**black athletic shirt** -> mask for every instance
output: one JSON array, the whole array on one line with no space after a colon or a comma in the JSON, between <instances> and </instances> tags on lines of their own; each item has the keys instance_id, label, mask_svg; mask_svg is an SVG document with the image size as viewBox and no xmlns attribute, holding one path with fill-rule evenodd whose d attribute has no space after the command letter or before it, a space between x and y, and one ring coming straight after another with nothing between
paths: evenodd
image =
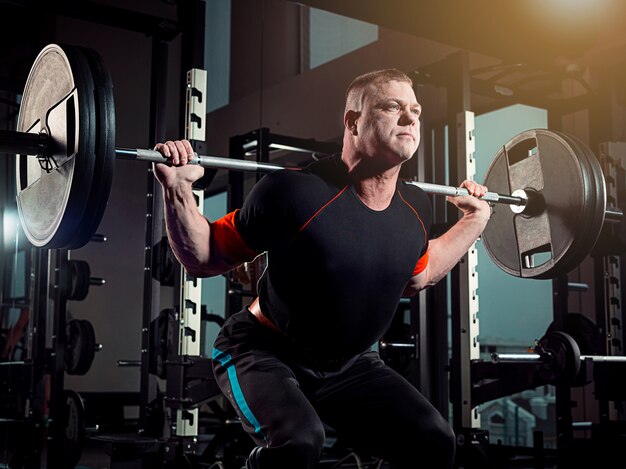
<instances>
[{"instance_id":1,"label":"black athletic shirt","mask_svg":"<svg viewBox=\"0 0 626 469\"><path fill-rule=\"evenodd\" d=\"M258 288L261 311L304 352L322 360L343 360L365 351L381 337L389 326L409 279L424 269L428 261L427 248L432 215L429 200L420 188L400 181L389 207L381 211L372 210L361 201L349 181L346 167L338 155L315 162L302 171L280 170L266 175L253 187L242 208L211 224L213 246L232 264L251 260L260 253L267 251L268 267L259 281Z\"/></svg>"}]
</instances>

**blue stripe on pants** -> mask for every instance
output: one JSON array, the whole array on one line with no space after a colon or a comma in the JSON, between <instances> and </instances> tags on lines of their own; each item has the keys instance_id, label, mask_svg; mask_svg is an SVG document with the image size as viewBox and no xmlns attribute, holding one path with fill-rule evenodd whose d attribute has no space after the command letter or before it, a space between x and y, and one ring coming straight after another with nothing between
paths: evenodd
<instances>
[{"instance_id":1,"label":"blue stripe on pants","mask_svg":"<svg viewBox=\"0 0 626 469\"><path fill-rule=\"evenodd\" d=\"M266 436L261 431L261 426L260 424L252 412L245 398L237 377L235 366L231 355L214 348L212 354L212 358L220 363L227 371L229 380L234 397L239 408L248 421L254 428L255 432L259 434L267 441Z\"/></svg>"}]
</instances>

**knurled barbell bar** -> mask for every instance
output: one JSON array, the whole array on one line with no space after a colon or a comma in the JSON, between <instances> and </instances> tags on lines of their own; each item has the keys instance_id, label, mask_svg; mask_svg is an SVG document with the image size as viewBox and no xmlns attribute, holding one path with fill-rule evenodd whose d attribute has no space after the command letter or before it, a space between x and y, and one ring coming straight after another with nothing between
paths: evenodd
<instances>
[{"instance_id":1,"label":"knurled barbell bar","mask_svg":"<svg viewBox=\"0 0 626 469\"><path fill-rule=\"evenodd\" d=\"M37 247L77 249L89 241L100 223L110 191L116 157L147 162L165 162L160 152L141 149L115 148L115 121L112 82L101 58L95 51L81 47L50 44L40 52L31 68L24 91L16 131L0 131L0 151L17 154L16 176L18 209L22 226L29 241ZM540 129L522 132L504 145L489 167L484 182L491 190L482 199L495 204L492 217L482 238L489 255L500 268L511 275L533 278L551 278L566 273L582 262L595 244L605 220L621 220L622 211L607 208L604 176L595 156L582 142L566 134ZM285 168L278 165L199 155L193 162L207 168L259 172L269 172ZM453 196L466 195L468 191L456 187L408 181L431 194ZM508 205L511 210L498 208Z\"/></svg>"}]
</instances>

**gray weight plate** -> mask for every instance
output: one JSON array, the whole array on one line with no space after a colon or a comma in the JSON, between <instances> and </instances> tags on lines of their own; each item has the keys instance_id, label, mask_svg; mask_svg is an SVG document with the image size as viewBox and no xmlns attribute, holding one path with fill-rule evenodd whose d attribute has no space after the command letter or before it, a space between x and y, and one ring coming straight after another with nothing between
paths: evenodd
<instances>
[{"instance_id":1,"label":"gray weight plate","mask_svg":"<svg viewBox=\"0 0 626 469\"><path fill-rule=\"evenodd\" d=\"M94 172L94 153L96 132L94 112L94 92L89 65L84 57L72 51L71 47L62 48L58 45L52 44L47 46L40 52L31 68L24 91L16 130L24 132L44 132L51 136L53 143L50 153L45 158L18 154L16 169L18 210L23 229L29 241L37 247L50 248L63 248L72 242L83 218Z\"/></svg>"}]
</instances>

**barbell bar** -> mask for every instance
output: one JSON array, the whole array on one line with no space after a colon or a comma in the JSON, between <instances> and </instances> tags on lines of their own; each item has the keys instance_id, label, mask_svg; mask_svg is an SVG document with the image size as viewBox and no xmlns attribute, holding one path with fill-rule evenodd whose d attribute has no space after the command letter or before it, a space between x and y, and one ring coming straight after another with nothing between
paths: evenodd
<instances>
[{"instance_id":1,"label":"barbell bar","mask_svg":"<svg viewBox=\"0 0 626 469\"><path fill-rule=\"evenodd\" d=\"M90 241L102 218L110 190L116 158L162 163L166 159L156 151L115 147L115 121L113 87L109 73L98 53L82 47L50 44L41 51L31 68L22 97L16 132L0 131L0 150L17 154L16 174L18 211L25 234L31 243L37 247L76 249ZM544 129L533 129L517 135L504 145L491 163L483 182L490 190L483 198L492 204L492 217L481 237L486 250L497 266L511 275L530 278L552 278L567 273L581 262L592 249L606 220L620 220L622 215L618 209L607 206L606 183L600 166L593 153L581 142L574 137ZM193 162L207 168L259 172L293 169L271 164L200 155ZM465 189L407 180L428 193L453 197L468 194Z\"/></svg>"},{"instance_id":2,"label":"barbell bar","mask_svg":"<svg viewBox=\"0 0 626 469\"><path fill-rule=\"evenodd\" d=\"M288 167L265 163L242 160L237 160L224 157L196 155L190 163L199 165L205 168L233 170L256 172L271 172L282 169L300 170L296 167ZM427 193L439 195L454 196L458 196L469 195L468 191L463 188L413 181L406 181L406 183L414 185L420 188ZM146 161L154 163L164 163L166 160L160 152L151 150L120 148L115 148L116 155L129 156L140 161ZM481 199L490 202L508 204L522 206L526 205L526 198L519 196L513 196L500 194L492 192L487 192Z\"/></svg>"},{"instance_id":3,"label":"barbell bar","mask_svg":"<svg viewBox=\"0 0 626 469\"><path fill-rule=\"evenodd\" d=\"M257 172L270 172L281 169L299 170L301 168L295 167L288 167L265 163L241 160L237 160L224 157L196 155L194 159L190 163L199 165L206 168L217 169L235 170ZM420 188L425 192L433 195L457 196L470 195L466 189L457 187L414 181L404 181L408 184L412 184ZM116 155L124 156L133 158L137 160L163 164L166 160L160 152L151 150L120 148L116 148ZM514 205L523 207L526 204L527 198L520 196L516 196L500 194L493 192L488 192L480 199L490 202Z\"/></svg>"},{"instance_id":4,"label":"barbell bar","mask_svg":"<svg viewBox=\"0 0 626 469\"><path fill-rule=\"evenodd\" d=\"M34 134L23 132L0 130L0 152L12 153L42 157L48 153L51 145L50 138L45 134ZM188 163L198 165L208 169L216 169L267 173L283 169L300 170L301 168L244 160L239 160L226 157L201 155L195 154L194 159ZM115 156L121 159L141 161L155 163L166 163L167 159L159 152L154 150L115 147ZM417 181L404 181L420 188L426 193L453 197L469 195L467 189L456 187ZM528 195L522 194L523 190L518 190L519 195L507 195L494 192L488 192L480 199L494 203L507 204L523 208L527 205ZM605 209L606 219L610 221L620 221L624 215L620 209ZM522 209L516 213L523 213Z\"/></svg>"},{"instance_id":5,"label":"barbell bar","mask_svg":"<svg viewBox=\"0 0 626 469\"><path fill-rule=\"evenodd\" d=\"M195 164L208 169L215 169L267 173L282 169L295 170L300 170L300 167L292 167L246 160L239 160L220 156L196 155L188 164ZM115 147L115 155L121 159L142 161L154 163L166 163L167 159L159 152L154 150ZM517 213L523 213L523 209L527 204L529 195L522 190L518 190L518 195L510 195L487 191L480 199L488 202L511 205L517 208ZM403 181L407 184L415 185L428 194L456 197L469 195L467 189L454 186L443 185L418 181ZM619 209L606 208L605 213L606 221L619 222L623 217L623 212ZM0 142L0 150L3 146ZM38 144L41 146L41 139Z\"/></svg>"},{"instance_id":6,"label":"barbell bar","mask_svg":"<svg viewBox=\"0 0 626 469\"><path fill-rule=\"evenodd\" d=\"M283 169L300 170L300 167L292 167L246 160L241 160L218 156L199 155L195 152L194 159L188 162L209 169L215 169L267 173ZM141 161L155 163L167 163L167 159L159 152L154 150L115 147L115 155L121 159ZM527 205L528 195L522 190L517 190L518 195L509 195L488 191L480 199L488 202L511 205L516 207L517 213L523 213L523 208ZM469 195L467 189L454 186L443 185L418 181L404 181L405 183L417 186L428 194L456 197ZM605 210L606 220L617 222L623 218L623 212L618 209L607 209ZM46 147L41 138L33 139L28 148L37 148L41 149ZM0 131L0 151L8 151L4 145L2 134L18 134L20 132ZM15 150L18 146L11 146ZM22 135L17 138L22 138L26 141Z\"/></svg>"}]
</instances>

